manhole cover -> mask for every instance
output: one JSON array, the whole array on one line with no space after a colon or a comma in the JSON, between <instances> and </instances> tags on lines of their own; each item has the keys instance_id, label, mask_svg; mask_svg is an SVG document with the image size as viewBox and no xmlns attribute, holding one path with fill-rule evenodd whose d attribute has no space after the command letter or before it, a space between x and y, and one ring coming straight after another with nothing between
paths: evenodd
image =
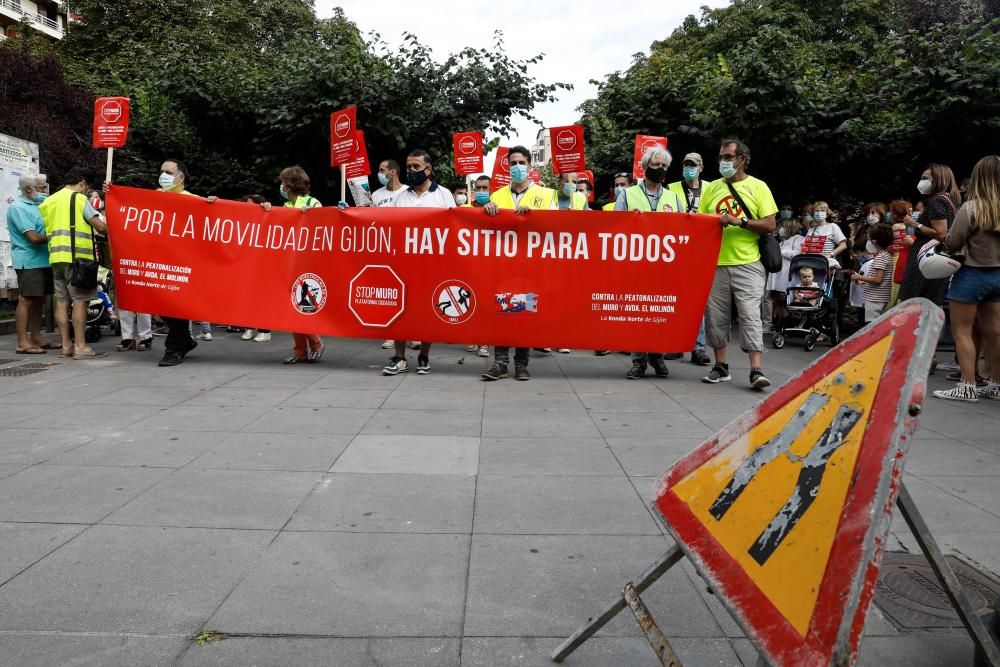
<instances>
[{"instance_id":1,"label":"manhole cover","mask_svg":"<svg viewBox=\"0 0 1000 667\"><path fill-rule=\"evenodd\" d=\"M0 369L0 377L20 377L37 373L44 372L48 368L29 368L27 366L20 366Z\"/></svg>"},{"instance_id":2,"label":"manhole cover","mask_svg":"<svg viewBox=\"0 0 1000 667\"><path fill-rule=\"evenodd\" d=\"M942 585L924 557L920 555L891 552L884 554L874 597L875 602L900 629L919 629L962 628L963 624L951 604ZM1000 579L989 573L984 572L955 556L947 556L946 559L958 578L963 589L977 615L982 615L992 610L995 602L1000 595Z\"/></svg>"},{"instance_id":3,"label":"manhole cover","mask_svg":"<svg viewBox=\"0 0 1000 667\"><path fill-rule=\"evenodd\" d=\"M34 362L22 364L16 367L20 369L39 370L46 370L52 366L60 364L57 362Z\"/></svg>"},{"instance_id":4,"label":"manhole cover","mask_svg":"<svg viewBox=\"0 0 1000 667\"><path fill-rule=\"evenodd\" d=\"M8 364L13 363L17 361L17 359L5 358L0 358L0 365Z\"/></svg>"}]
</instances>

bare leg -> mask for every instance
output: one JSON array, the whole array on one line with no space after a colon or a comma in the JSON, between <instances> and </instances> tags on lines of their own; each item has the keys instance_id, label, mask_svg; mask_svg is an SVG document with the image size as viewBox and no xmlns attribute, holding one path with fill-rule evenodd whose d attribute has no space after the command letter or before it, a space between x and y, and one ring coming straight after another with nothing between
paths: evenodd
<instances>
[{"instance_id":1,"label":"bare leg","mask_svg":"<svg viewBox=\"0 0 1000 667\"><path fill-rule=\"evenodd\" d=\"M46 343L42 335L42 313L44 301L44 297L34 297L29 299L30 301L28 324L31 341L36 345L40 346Z\"/></svg>"},{"instance_id":2,"label":"bare leg","mask_svg":"<svg viewBox=\"0 0 1000 667\"><path fill-rule=\"evenodd\" d=\"M723 348L713 348L716 363L720 363L724 364L727 363L726 348L722 347Z\"/></svg>"},{"instance_id":3,"label":"bare leg","mask_svg":"<svg viewBox=\"0 0 1000 667\"><path fill-rule=\"evenodd\" d=\"M761 352L752 351L748 352L751 368L761 368Z\"/></svg>"},{"instance_id":4,"label":"bare leg","mask_svg":"<svg viewBox=\"0 0 1000 667\"><path fill-rule=\"evenodd\" d=\"M1000 303L994 302L986 302L978 304L978 310L980 321L980 326L986 359L986 368L984 372L989 371L988 377L995 381L1000 380L1000 342L998 338L1000 334Z\"/></svg>"},{"instance_id":5,"label":"bare leg","mask_svg":"<svg viewBox=\"0 0 1000 667\"><path fill-rule=\"evenodd\" d=\"M88 302L82 301L73 303L72 310L72 315L74 334L74 348L76 352L82 352L88 349L88 345L85 338L86 330L86 318Z\"/></svg>"},{"instance_id":6,"label":"bare leg","mask_svg":"<svg viewBox=\"0 0 1000 667\"><path fill-rule=\"evenodd\" d=\"M57 299L55 311L55 320L61 336L62 342L62 349L64 353L72 353L73 347L73 342L70 337L69 328L69 312L68 314L69 305L67 301L61 299Z\"/></svg>"},{"instance_id":7,"label":"bare leg","mask_svg":"<svg viewBox=\"0 0 1000 667\"><path fill-rule=\"evenodd\" d=\"M952 301L950 304L951 326L962 378L965 383L975 384L976 378L976 353L972 335L972 329L977 310L977 305Z\"/></svg>"},{"instance_id":8,"label":"bare leg","mask_svg":"<svg viewBox=\"0 0 1000 667\"><path fill-rule=\"evenodd\" d=\"M406 355L406 345L407 341L403 340L404 341L394 341L395 356L401 358L405 359Z\"/></svg>"},{"instance_id":9,"label":"bare leg","mask_svg":"<svg viewBox=\"0 0 1000 667\"><path fill-rule=\"evenodd\" d=\"M28 325L31 303L28 297L20 296L17 303L15 311L16 345L16 350L25 350L33 347L28 338Z\"/></svg>"}]
</instances>

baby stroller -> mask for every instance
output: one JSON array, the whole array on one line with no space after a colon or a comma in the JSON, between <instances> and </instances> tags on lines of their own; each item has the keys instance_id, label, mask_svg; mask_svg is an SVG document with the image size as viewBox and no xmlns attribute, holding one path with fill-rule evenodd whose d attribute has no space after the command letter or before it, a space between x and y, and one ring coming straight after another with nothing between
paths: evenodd
<instances>
[{"instance_id":1,"label":"baby stroller","mask_svg":"<svg viewBox=\"0 0 1000 667\"><path fill-rule=\"evenodd\" d=\"M840 278L830 267L827 257L821 254L804 253L793 258L790 263L786 305L789 315L780 322L778 330L773 334L772 343L775 349L783 349L787 335L801 337L806 351L812 351L821 335L825 335L834 346L840 341L839 291L843 289ZM810 269L814 277L809 285L804 285L800 277L802 269Z\"/></svg>"}]
</instances>

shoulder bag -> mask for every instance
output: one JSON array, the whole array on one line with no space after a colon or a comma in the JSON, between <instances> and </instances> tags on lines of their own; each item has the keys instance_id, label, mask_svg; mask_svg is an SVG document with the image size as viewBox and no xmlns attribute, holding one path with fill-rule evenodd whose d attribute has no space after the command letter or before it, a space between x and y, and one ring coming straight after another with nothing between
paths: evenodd
<instances>
[{"instance_id":1,"label":"shoulder bag","mask_svg":"<svg viewBox=\"0 0 1000 667\"><path fill-rule=\"evenodd\" d=\"M75 200L79 193L75 192L71 194L70 205L70 222L71 254L72 260L70 285L85 290L95 289L98 284L98 262L92 259L76 258L75 248L76 214Z\"/></svg>"},{"instance_id":2,"label":"shoulder bag","mask_svg":"<svg viewBox=\"0 0 1000 667\"><path fill-rule=\"evenodd\" d=\"M768 273L777 273L781 271L783 265L780 244L773 233L768 233L764 234L759 234L758 243L761 264ZM736 200L746 215L752 219L755 217L753 212L749 208L742 199L731 183L727 182L726 184L731 194Z\"/></svg>"}]
</instances>

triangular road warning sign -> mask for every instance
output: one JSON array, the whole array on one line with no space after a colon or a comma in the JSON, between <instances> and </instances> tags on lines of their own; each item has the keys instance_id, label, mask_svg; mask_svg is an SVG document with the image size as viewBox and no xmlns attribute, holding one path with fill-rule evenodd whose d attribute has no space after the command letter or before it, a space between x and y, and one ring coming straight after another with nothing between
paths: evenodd
<instances>
[{"instance_id":1,"label":"triangular road warning sign","mask_svg":"<svg viewBox=\"0 0 1000 667\"><path fill-rule=\"evenodd\" d=\"M667 471L654 503L677 541L766 658L774 665L845 665L854 662L890 521L908 442L925 394L927 374L943 321L941 310L926 300L906 301L830 352Z\"/></svg>"}]
</instances>

